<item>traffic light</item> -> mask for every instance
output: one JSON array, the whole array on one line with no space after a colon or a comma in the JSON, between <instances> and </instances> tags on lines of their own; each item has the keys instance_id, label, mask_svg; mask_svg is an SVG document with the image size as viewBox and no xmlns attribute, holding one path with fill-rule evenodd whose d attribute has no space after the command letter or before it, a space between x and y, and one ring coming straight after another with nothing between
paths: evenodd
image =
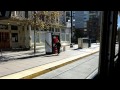
<instances>
[{"instance_id":1,"label":"traffic light","mask_svg":"<svg viewBox=\"0 0 120 90\"><path fill-rule=\"evenodd\" d=\"M0 11L0 20L3 19L9 19L11 16L11 11Z\"/></svg>"}]
</instances>

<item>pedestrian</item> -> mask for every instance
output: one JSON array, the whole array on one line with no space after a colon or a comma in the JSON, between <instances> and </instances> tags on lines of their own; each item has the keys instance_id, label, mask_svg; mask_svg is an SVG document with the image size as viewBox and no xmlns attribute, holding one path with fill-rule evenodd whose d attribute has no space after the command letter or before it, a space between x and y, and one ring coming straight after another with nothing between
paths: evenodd
<instances>
[{"instance_id":1,"label":"pedestrian","mask_svg":"<svg viewBox=\"0 0 120 90\"><path fill-rule=\"evenodd\" d=\"M61 44L58 39L58 42L56 43L57 51L58 56L59 55L61 46Z\"/></svg>"}]
</instances>

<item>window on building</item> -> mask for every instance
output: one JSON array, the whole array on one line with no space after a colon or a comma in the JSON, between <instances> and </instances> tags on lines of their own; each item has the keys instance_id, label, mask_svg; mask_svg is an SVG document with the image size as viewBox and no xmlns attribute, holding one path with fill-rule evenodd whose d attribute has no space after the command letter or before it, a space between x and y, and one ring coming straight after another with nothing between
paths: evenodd
<instances>
[{"instance_id":1,"label":"window on building","mask_svg":"<svg viewBox=\"0 0 120 90\"><path fill-rule=\"evenodd\" d=\"M16 11L16 15L19 16L20 16L20 12L22 11Z\"/></svg>"},{"instance_id":2,"label":"window on building","mask_svg":"<svg viewBox=\"0 0 120 90\"><path fill-rule=\"evenodd\" d=\"M55 32L60 32L59 28L57 28L56 27Z\"/></svg>"},{"instance_id":3,"label":"window on building","mask_svg":"<svg viewBox=\"0 0 120 90\"><path fill-rule=\"evenodd\" d=\"M52 28L50 26L49 31L52 31Z\"/></svg>"},{"instance_id":4,"label":"window on building","mask_svg":"<svg viewBox=\"0 0 120 90\"><path fill-rule=\"evenodd\" d=\"M8 30L8 25L0 24L0 29L3 29Z\"/></svg>"},{"instance_id":5,"label":"window on building","mask_svg":"<svg viewBox=\"0 0 120 90\"><path fill-rule=\"evenodd\" d=\"M39 30L39 27L36 27L36 30Z\"/></svg>"},{"instance_id":6,"label":"window on building","mask_svg":"<svg viewBox=\"0 0 120 90\"><path fill-rule=\"evenodd\" d=\"M69 34L66 34L66 41L69 41Z\"/></svg>"},{"instance_id":7,"label":"window on building","mask_svg":"<svg viewBox=\"0 0 120 90\"><path fill-rule=\"evenodd\" d=\"M45 21L45 15L40 15L40 19L39 17L40 20Z\"/></svg>"},{"instance_id":8,"label":"window on building","mask_svg":"<svg viewBox=\"0 0 120 90\"><path fill-rule=\"evenodd\" d=\"M64 41L65 41L65 33L62 33L61 36L61 40Z\"/></svg>"},{"instance_id":9,"label":"window on building","mask_svg":"<svg viewBox=\"0 0 120 90\"><path fill-rule=\"evenodd\" d=\"M11 25L11 30L18 30L18 26L15 25Z\"/></svg>"},{"instance_id":10,"label":"window on building","mask_svg":"<svg viewBox=\"0 0 120 90\"><path fill-rule=\"evenodd\" d=\"M56 27L55 32L57 32L57 28Z\"/></svg>"},{"instance_id":11,"label":"window on building","mask_svg":"<svg viewBox=\"0 0 120 90\"><path fill-rule=\"evenodd\" d=\"M69 18L66 18L66 22L68 22Z\"/></svg>"},{"instance_id":12,"label":"window on building","mask_svg":"<svg viewBox=\"0 0 120 90\"><path fill-rule=\"evenodd\" d=\"M12 33L12 42L18 42L18 33Z\"/></svg>"},{"instance_id":13,"label":"window on building","mask_svg":"<svg viewBox=\"0 0 120 90\"><path fill-rule=\"evenodd\" d=\"M29 30L29 26L27 26L27 30Z\"/></svg>"},{"instance_id":14,"label":"window on building","mask_svg":"<svg viewBox=\"0 0 120 90\"><path fill-rule=\"evenodd\" d=\"M53 27L51 31L54 32L54 28Z\"/></svg>"},{"instance_id":15,"label":"window on building","mask_svg":"<svg viewBox=\"0 0 120 90\"><path fill-rule=\"evenodd\" d=\"M65 30L63 29L61 29L61 33L65 33Z\"/></svg>"},{"instance_id":16,"label":"window on building","mask_svg":"<svg viewBox=\"0 0 120 90\"><path fill-rule=\"evenodd\" d=\"M66 12L66 16L70 17L70 12Z\"/></svg>"},{"instance_id":17,"label":"window on building","mask_svg":"<svg viewBox=\"0 0 120 90\"><path fill-rule=\"evenodd\" d=\"M60 29L58 27L58 32L60 32Z\"/></svg>"},{"instance_id":18,"label":"window on building","mask_svg":"<svg viewBox=\"0 0 120 90\"><path fill-rule=\"evenodd\" d=\"M31 30L34 30L34 28L35 27L31 26Z\"/></svg>"},{"instance_id":19,"label":"window on building","mask_svg":"<svg viewBox=\"0 0 120 90\"><path fill-rule=\"evenodd\" d=\"M87 27L87 22L84 22L84 27Z\"/></svg>"}]
</instances>

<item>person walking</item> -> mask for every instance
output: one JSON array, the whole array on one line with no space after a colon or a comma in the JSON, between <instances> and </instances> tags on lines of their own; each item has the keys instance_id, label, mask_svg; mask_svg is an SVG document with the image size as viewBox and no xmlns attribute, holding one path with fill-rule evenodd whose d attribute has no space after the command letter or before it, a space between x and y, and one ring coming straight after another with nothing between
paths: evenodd
<instances>
[{"instance_id":1,"label":"person walking","mask_svg":"<svg viewBox=\"0 0 120 90\"><path fill-rule=\"evenodd\" d=\"M57 49L57 53L59 56L61 45L61 44L59 40L58 41L56 44Z\"/></svg>"}]
</instances>

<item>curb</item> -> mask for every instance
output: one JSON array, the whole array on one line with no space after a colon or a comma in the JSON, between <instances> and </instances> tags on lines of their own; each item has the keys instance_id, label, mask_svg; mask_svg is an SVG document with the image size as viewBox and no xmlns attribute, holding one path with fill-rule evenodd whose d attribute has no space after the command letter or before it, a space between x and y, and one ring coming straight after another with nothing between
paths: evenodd
<instances>
[{"instance_id":1,"label":"curb","mask_svg":"<svg viewBox=\"0 0 120 90\"><path fill-rule=\"evenodd\" d=\"M51 63L36 67L26 70L16 73L4 76L0 77L0 79L31 79L38 76L46 73L61 67L65 65L69 64L83 58L89 56L98 52L100 51L98 50L96 51L92 52L94 53L87 54L83 54L83 56L76 56L65 59Z\"/></svg>"},{"instance_id":2,"label":"curb","mask_svg":"<svg viewBox=\"0 0 120 90\"><path fill-rule=\"evenodd\" d=\"M28 56L24 57L19 57L15 59L24 59L36 57L43 56L46 54L39 54L37 55Z\"/></svg>"}]
</instances>

